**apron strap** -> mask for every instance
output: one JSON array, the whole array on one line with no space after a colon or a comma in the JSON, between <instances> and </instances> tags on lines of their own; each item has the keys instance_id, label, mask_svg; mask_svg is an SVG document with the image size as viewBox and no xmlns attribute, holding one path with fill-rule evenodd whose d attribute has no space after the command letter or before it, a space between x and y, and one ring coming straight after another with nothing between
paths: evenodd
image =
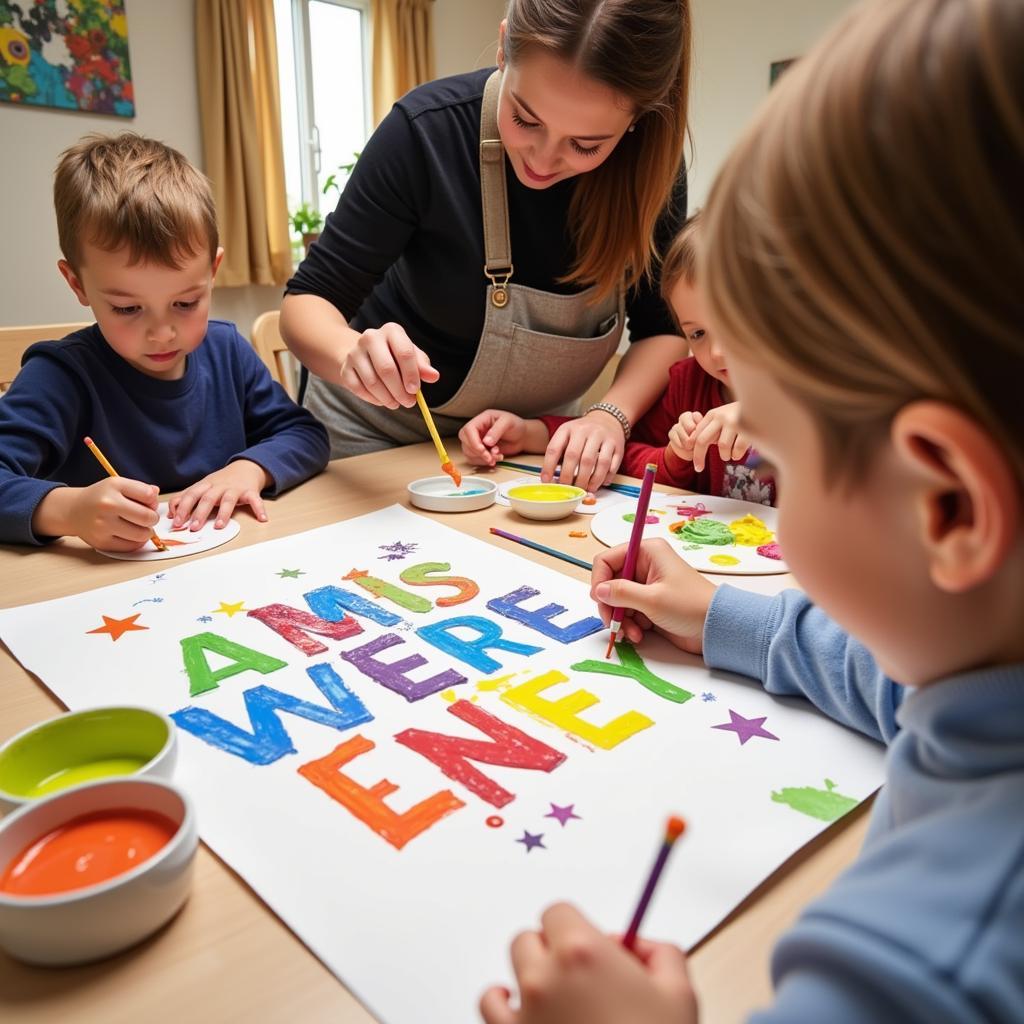
<instances>
[{"instance_id":1,"label":"apron strap","mask_svg":"<svg viewBox=\"0 0 1024 1024\"><path fill-rule=\"evenodd\" d=\"M498 307L502 307L508 303L507 284L513 273L506 187L505 152L498 132L497 109L501 78L501 70L495 70L486 82L481 108L479 157L485 258L484 272L491 283L491 302Z\"/></svg>"}]
</instances>

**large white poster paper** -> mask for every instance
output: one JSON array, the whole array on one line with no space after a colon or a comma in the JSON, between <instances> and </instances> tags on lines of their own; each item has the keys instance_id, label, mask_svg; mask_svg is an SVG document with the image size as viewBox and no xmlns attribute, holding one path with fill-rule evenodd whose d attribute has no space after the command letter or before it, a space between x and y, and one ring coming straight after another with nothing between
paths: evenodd
<instances>
[{"instance_id":1,"label":"large white poster paper","mask_svg":"<svg viewBox=\"0 0 1024 1024\"><path fill-rule=\"evenodd\" d=\"M68 598L0 612L0 635L16 657L72 709L117 702L150 705L172 714L182 731L178 779L196 799L202 837L381 1019L389 1024L456 1024L476 1020L476 1000L484 984L509 978L507 942L554 899L571 899L609 931L625 927L669 813L683 814L689 825L645 922L645 933L692 946L780 863L882 782L882 748L824 719L803 701L772 699L751 681L714 674L657 638L603 659L606 640L583 583L397 507Z\"/></svg>"}]
</instances>

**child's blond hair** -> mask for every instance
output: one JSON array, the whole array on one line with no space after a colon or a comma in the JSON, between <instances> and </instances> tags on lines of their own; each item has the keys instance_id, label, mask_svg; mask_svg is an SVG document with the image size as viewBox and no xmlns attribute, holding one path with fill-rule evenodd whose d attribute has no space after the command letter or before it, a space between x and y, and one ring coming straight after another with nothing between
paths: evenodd
<instances>
[{"instance_id":1,"label":"child's blond hair","mask_svg":"<svg viewBox=\"0 0 1024 1024\"><path fill-rule=\"evenodd\" d=\"M661 268L661 291L663 299L669 304L670 294L681 280L691 286L695 285L697 273L697 245L698 227L700 215L699 211L690 216L671 243L662 261Z\"/></svg>"},{"instance_id":2,"label":"child's blond hair","mask_svg":"<svg viewBox=\"0 0 1024 1024\"><path fill-rule=\"evenodd\" d=\"M921 398L939 399L964 409L1004 445L1021 481L1024 477L1024 8L1020 0L876 0L853 9L817 47L787 72L722 169L704 213L699 270L714 324L729 347L762 364L819 422L832 477L854 479L902 406Z\"/></svg>"},{"instance_id":3,"label":"child's blond hair","mask_svg":"<svg viewBox=\"0 0 1024 1024\"><path fill-rule=\"evenodd\" d=\"M61 250L72 268L79 268L85 242L111 252L127 245L132 262L154 262L178 269L183 258L194 257L206 249L213 260L219 246L215 207L208 181L181 153L162 143L127 131L117 136L88 135L62 154L55 173L54 200Z\"/></svg>"}]
</instances>

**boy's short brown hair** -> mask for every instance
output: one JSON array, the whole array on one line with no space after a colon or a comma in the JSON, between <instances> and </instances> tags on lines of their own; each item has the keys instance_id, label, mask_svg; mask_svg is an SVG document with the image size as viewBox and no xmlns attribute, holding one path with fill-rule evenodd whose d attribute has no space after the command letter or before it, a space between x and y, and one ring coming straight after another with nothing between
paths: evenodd
<instances>
[{"instance_id":1,"label":"boy's short brown hair","mask_svg":"<svg viewBox=\"0 0 1024 1024\"><path fill-rule=\"evenodd\" d=\"M128 246L132 262L152 261L176 269L183 259L201 254L204 244L213 260L219 246L215 207L208 180L181 153L162 143L129 131L116 136L88 135L62 154L55 173L54 202L61 250L71 267L78 269L86 241L110 252Z\"/></svg>"},{"instance_id":2,"label":"boy's short brown hair","mask_svg":"<svg viewBox=\"0 0 1024 1024\"><path fill-rule=\"evenodd\" d=\"M700 216L699 211L689 217L670 245L662 262L661 271L661 288L662 296L668 305L671 292L681 280L693 287L696 280L698 220Z\"/></svg>"}]
</instances>

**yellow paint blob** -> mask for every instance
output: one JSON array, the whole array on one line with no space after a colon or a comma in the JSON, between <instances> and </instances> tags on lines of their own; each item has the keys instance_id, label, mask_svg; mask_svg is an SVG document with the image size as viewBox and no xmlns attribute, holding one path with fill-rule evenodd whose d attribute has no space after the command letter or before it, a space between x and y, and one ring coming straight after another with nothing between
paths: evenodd
<instances>
[{"instance_id":1,"label":"yellow paint blob","mask_svg":"<svg viewBox=\"0 0 1024 1024\"><path fill-rule=\"evenodd\" d=\"M709 561L715 564L723 566L733 566L739 564L739 559L733 556L724 554L717 554L709 556Z\"/></svg>"},{"instance_id":2,"label":"yellow paint blob","mask_svg":"<svg viewBox=\"0 0 1024 1024\"><path fill-rule=\"evenodd\" d=\"M757 546L768 543L774 540L774 534L768 529L763 521L751 514L730 523L729 528L737 545L748 546Z\"/></svg>"},{"instance_id":3,"label":"yellow paint blob","mask_svg":"<svg viewBox=\"0 0 1024 1024\"><path fill-rule=\"evenodd\" d=\"M515 672L490 679L480 680L476 685L477 690L483 692L492 692L506 689L511 685L508 681L521 673Z\"/></svg>"},{"instance_id":4,"label":"yellow paint blob","mask_svg":"<svg viewBox=\"0 0 1024 1024\"><path fill-rule=\"evenodd\" d=\"M585 493L580 488L559 484L532 484L510 488L507 496L530 501L545 502L563 501L577 498Z\"/></svg>"},{"instance_id":5,"label":"yellow paint blob","mask_svg":"<svg viewBox=\"0 0 1024 1024\"><path fill-rule=\"evenodd\" d=\"M451 688L440 693L440 695L446 702L452 703L456 701L457 697L455 691Z\"/></svg>"}]
</instances>

